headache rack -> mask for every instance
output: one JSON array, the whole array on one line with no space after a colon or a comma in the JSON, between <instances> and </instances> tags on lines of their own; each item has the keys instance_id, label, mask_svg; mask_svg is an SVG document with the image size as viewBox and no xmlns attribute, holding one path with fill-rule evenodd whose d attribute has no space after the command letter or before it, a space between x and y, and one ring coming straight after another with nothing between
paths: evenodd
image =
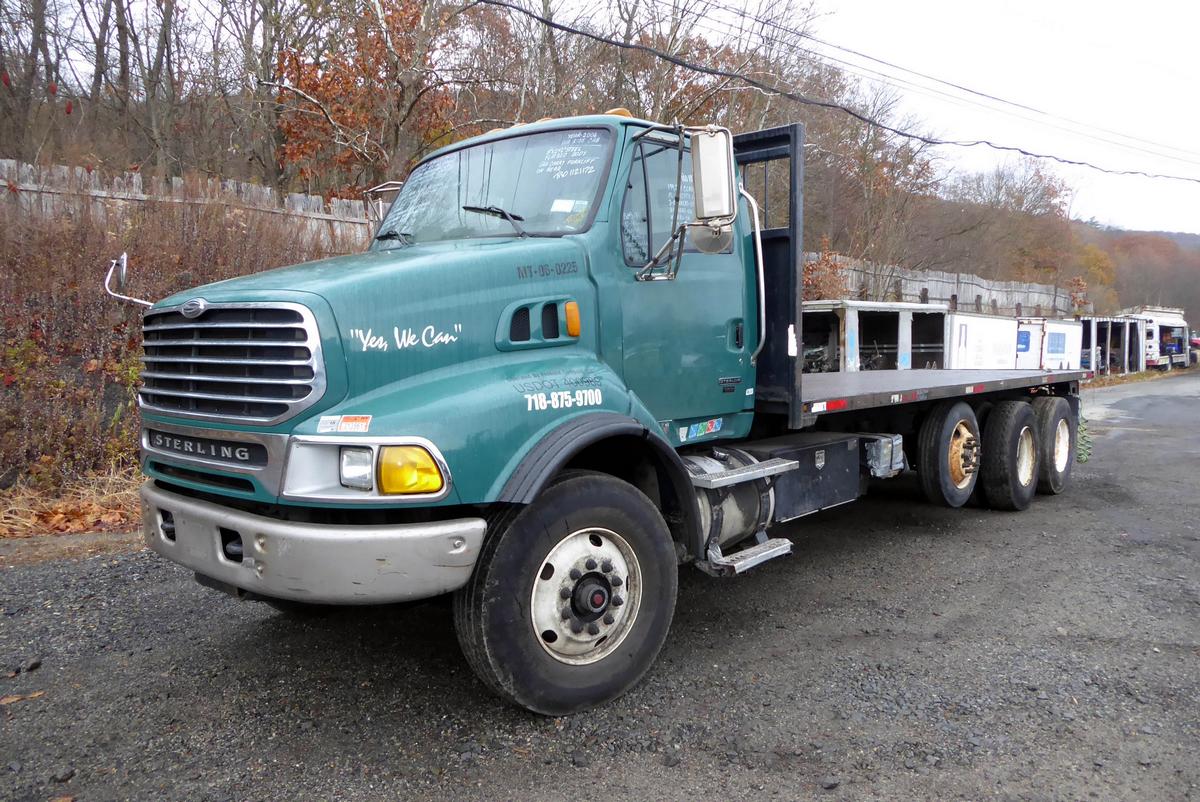
<instances>
[{"instance_id":1,"label":"headache rack","mask_svg":"<svg viewBox=\"0 0 1200 802\"><path fill-rule=\"evenodd\" d=\"M286 420L316 402L324 392L325 381L318 329L311 311L300 304L279 303L203 304L203 311L190 317L183 315L184 306L153 310L144 316L143 369L139 400L142 410L177 417L270 425Z\"/></svg>"}]
</instances>

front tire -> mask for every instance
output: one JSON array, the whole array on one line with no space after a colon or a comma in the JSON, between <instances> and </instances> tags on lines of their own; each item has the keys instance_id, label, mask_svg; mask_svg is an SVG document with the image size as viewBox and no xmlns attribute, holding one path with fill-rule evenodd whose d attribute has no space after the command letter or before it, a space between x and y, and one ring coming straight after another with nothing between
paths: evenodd
<instances>
[{"instance_id":1,"label":"front tire","mask_svg":"<svg viewBox=\"0 0 1200 802\"><path fill-rule=\"evenodd\" d=\"M615 699L638 682L653 663L668 634L676 600L678 572L672 538L660 513L645 495L629 484L606 474L573 474L547 488L531 505L497 523L488 536L469 583L454 595L455 627L462 650L472 669L493 693L513 704L544 715L566 715Z\"/></svg>"}]
</instances>

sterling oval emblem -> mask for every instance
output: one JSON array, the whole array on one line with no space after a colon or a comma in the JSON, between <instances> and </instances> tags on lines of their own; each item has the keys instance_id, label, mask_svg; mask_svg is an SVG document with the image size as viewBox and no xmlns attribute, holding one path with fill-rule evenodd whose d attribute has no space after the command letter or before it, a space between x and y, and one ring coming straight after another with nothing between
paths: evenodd
<instances>
[{"instance_id":1,"label":"sterling oval emblem","mask_svg":"<svg viewBox=\"0 0 1200 802\"><path fill-rule=\"evenodd\" d=\"M181 314L185 317L191 319L197 318L207 310L208 306L208 302L202 298L193 298L185 302L180 309Z\"/></svg>"}]
</instances>

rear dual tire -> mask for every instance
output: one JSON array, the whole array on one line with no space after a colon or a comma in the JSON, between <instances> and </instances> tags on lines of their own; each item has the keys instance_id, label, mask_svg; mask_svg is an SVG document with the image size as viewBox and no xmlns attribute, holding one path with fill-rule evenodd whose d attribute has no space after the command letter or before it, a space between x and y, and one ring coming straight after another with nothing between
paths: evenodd
<instances>
[{"instance_id":1,"label":"rear dual tire","mask_svg":"<svg viewBox=\"0 0 1200 802\"><path fill-rule=\"evenodd\" d=\"M932 408L923 421L918 434L917 469L923 491L929 502L950 507L961 507L969 500L977 482L976 468L979 454L980 432L975 413L967 403L960 401L944 401Z\"/></svg>"},{"instance_id":2,"label":"rear dual tire","mask_svg":"<svg viewBox=\"0 0 1200 802\"><path fill-rule=\"evenodd\" d=\"M1031 405L1024 401L1006 400L997 402L988 415L988 422L984 431L980 478L986 504L994 509L1018 511L1028 508L1036 492L1039 474L1041 443L1037 420Z\"/></svg>"},{"instance_id":3,"label":"rear dual tire","mask_svg":"<svg viewBox=\"0 0 1200 802\"><path fill-rule=\"evenodd\" d=\"M1041 445L1039 473L1037 492L1046 495L1060 494L1066 489L1075 460L1077 440L1077 421L1070 404L1062 397L1041 396L1035 399L1032 404Z\"/></svg>"},{"instance_id":4,"label":"rear dual tire","mask_svg":"<svg viewBox=\"0 0 1200 802\"><path fill-rule=\"evenodd\" d=\"M1044 396L1031 400L1005 400L982 403L975 411L963 401L946 401L934 407L926 417L918 433L916 465L924 494L933 503L956 508L966 503L1003 510L1025 510L1036 493L1055 494L1064 492L1074 463L1076 443L1076 420L1070 405L1065 398Z\"/></svg>"}]
</instances>

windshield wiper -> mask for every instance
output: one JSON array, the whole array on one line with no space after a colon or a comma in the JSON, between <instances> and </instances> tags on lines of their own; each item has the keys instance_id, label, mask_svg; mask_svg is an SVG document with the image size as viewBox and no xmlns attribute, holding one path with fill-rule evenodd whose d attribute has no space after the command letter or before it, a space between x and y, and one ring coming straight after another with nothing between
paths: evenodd
<instances>
[{"instance_id":1,"label":"windshield wiper","mask_svg":"<svg viewBox=\"0 0 1200 802\"><path fill-rule=\"evenodd\" d=\"M529 236L524 228L520 225L520 221L525 220L522 216L511 213L495 205L484 207L469 205L465 205L461 207L464 211L483 214L505 219L509 222L521 237Z\"/></svg>"},{"instance_id":2,"label":"windshield wiper","mask_svg":"<svg viewBox=\"0 0 1200 802\"><path fill-rule=\"evenodd\" d=\"M393 228L377 234L374 238L377 241L394 240L398 240L407 245L413 244L412 235L406 232L401 232Z\"/></svg>"}]
</instances>

